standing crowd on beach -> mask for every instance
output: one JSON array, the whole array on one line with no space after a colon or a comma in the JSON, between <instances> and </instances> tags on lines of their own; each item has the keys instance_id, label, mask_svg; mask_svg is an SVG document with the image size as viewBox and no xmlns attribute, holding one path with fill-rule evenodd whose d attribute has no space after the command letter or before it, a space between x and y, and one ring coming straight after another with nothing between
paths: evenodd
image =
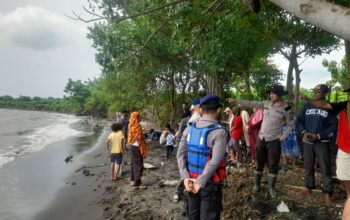
<instances>
[{"instance_id":1,"label":"standing crowd on beach","mask_svg":"<svg viewBox=\"0 0 350 220\"><path fill-rule=\"evenodd\" d=\"M250 101L227 99L227 103L232 106L223 107L222 101L219 96L211 95L193 99L190 109L185 101L183 105L183 116L176 131L168 124L165 131L160 135L160 144L165 145L167 160L171 157L173 150L177 150L176 156L181 179L174 196L175 202L182 198L184 203L182 214L191 220L212 219L220 219L222 208L222 199L223 189L228 167L254 166L254 180L252 184L252 193L257 194L261 192L261 182L265 167L267 171L268 195L272 198L279 197L276 188L280 167L280 161L283 157L283 163L288 163L288 159L303 158L305 173L305 188L299 194L304 195L311 195L316 186L315 181L315 169L318 163L322 177L322 191L324 195L324 202L326 206L332 205L332 197L333 191L331 142L335 140L338 147L336 163L336 176L343 183L348 199L350 195L350 100L339 103L327 103L326 98L330 88L324 84L319 84L313 89L314 95L313 100L300 94L300 98L307 102L299 112L294 112L294 107L285 103L282 98L287 94L282 85L276 84L268 89L269 99L265 101ZM148 146L140 124L140 116L139 112L132 112L128 118L128 112L124 111L119 115L116 123L111 126L112 131L108 138L106 150L111 159L111 180L118 180L122 168L123 154L129 150L131 158L131 185L137 188L146 188L141 181L143 166L143 159L147 156ZM349 201L344 210L344 220L348 212ZM226 120L220 120L223 112L226 116ZM350 95L350 88L344 91ZM150 135L152 140L154 131Z\"/></svg>"}]
</instances>

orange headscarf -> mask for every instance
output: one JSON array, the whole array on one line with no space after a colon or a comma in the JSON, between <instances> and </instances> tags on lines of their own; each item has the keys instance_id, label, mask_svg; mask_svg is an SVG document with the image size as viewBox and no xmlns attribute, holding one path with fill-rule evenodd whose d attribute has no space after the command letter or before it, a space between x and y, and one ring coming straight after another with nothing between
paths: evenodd
<instances>
[{"instance_id":1,"label":"orange headscarf","mask_svg":"<svg viewBox=\"0 0 350 220\"><path fill-rule=\"evenodd\" d=\"M132 112L130 116L129 124L128 129L128 143L131 144L132 144L136 141L138 141L142 157L145 158L147 155L147 151L148 151L146 142L145 141L143 135L142 128L140 124L140 116L139 112Z\"/></svg>"}]
</instances>

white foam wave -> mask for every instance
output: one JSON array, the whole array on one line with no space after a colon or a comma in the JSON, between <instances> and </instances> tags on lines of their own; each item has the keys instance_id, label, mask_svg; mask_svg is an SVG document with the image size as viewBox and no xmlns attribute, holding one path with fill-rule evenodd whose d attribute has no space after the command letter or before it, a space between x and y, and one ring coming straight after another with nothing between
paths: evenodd
<instances>
[{"instance_id":1,"label":"white foam wave","mask_svg":"<svg viewBox=\"0 0 350 220\"><path fill-rule=\"evenodd\" d=\"M64 115L63 117L58 118L56 122L47 126L36 129L31 133L24 137L26 144L18 147L10 146L6 147L5 152L0 152L0 167L5 164L10 162L14 160L18 157L42 150L43 149L50 144L63 140L69 137L76 136L84 136L89 134L89 133L76 130L70 126L80 120L73 116L68 115Z\"/></svg>"}]
</instances>

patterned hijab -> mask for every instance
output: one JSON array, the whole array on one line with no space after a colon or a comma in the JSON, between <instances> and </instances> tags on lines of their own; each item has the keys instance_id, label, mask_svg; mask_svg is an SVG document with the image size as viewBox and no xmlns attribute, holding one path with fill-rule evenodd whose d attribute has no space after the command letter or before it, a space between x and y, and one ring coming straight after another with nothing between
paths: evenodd
<instances>
[{"instance_id":1,"label":"patterned hijab","mask_svg":"<svg viewBox=\"0 0 350 220\"><path fill-rule=\"evenodd\" d=\"M140 124L140 116L139 112L132 112L130 116L129 124L128 129L128 142L129 144L133 144L136 141L138 141L142 157L145 158L147 155L148 148L143 136L142 128Z\"/></svg>"}]
</instances>

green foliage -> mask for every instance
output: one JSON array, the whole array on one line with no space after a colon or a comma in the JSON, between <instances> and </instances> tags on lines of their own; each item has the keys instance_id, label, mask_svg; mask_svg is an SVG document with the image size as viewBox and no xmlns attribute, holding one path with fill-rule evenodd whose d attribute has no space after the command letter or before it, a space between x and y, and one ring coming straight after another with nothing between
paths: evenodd
<instances>
[{"instance_id":1,"label":"green foliage","mask_svg":"<svg viewBox=\"0 0 350 220\"><path fill-rule=\"evenodd\" d=\"M6 108L32 110L54 111L57 112L72 113L73 109L71 103L67 100L62 99L42 98L36 97L32 99L28 97L23 98L23 95L18 98L10 98L2 96L1 98L0 96L0 108Z\"/></svg>"},{"instance_id":2,"label":"green foliage","mask_svg":"<svg viewBox=\"0 0 350 220\"><path fill-rule=\"evenodd\" d=\"M100 78L87 82L69 80L64 90L69 96L61 101L70 111L96 115L114 116L115 112L125 109L139 111L161 124L170 121L174 125L181 114L181 103L209 93L221 94L223 98L233 97L262 100L266 98L266 88L282 79L282 74L268 58L278 51L289 48L293 44L298 45L298 52L311 56L329 52L338 46L339 40L303 22L284 11L266 2L266 8L258 15L249 11L242 1L186 0L182 1L160 0L155 1L133 0L88 0L91 14L99 14L98 18L105 17L89 28L88 38L92 40L96 52L96 62L103 68ZM51 101L54 107L54 100L45 100L35 97L30 102ZM119 20L129 15L133 18Z\"/></svg>"},{"instance_id":3,"label":"green foliage","mask_svg":"<svg viewBox=\"0 0 350 220\"><path fill-rule=\"evenodd\" d=\"M81 82L81 80L74 81L71 79L70 78L64 90L64 92L69 94L70 95L69 99L70 99L73 106L74 112L81 112L84 110L84 106L87 99L91 96L91 92L88 84L86 83Z\"/></svg>"},{"instance_id":4,"label":"green foliage","mask_svg":"<svg viewBox=\"0 0 350 220\"><path fill-rule=\"evenodd\" d=\"M336 61L331 61L323 60L323 66L327 68L328 72L332 73L331 74L332 79L326 83L333 87L339 85L341 89L346 89L350 87L350 81L349 76L350 78L350 72L349 74L346 60L346 57L344 57L339 65Z\"/></svg>"}]
</instances>

